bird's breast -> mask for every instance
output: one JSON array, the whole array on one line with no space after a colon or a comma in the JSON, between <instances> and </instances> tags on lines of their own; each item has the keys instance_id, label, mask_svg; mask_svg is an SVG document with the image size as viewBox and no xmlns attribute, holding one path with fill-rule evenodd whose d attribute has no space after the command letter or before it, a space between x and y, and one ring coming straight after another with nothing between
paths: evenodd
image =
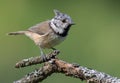
<instances>
[{"instance_id":1,"label":"bird's breast","mask_svg":"<svg viewBox=\"0 0 120 83\"><path fill-rule=\"evenodd\" d=\"M55 46L59 44L66 39L64 38L66 37L62 37L54 33L50 33L48 34L44 36L43 36L42 40L40 44L40 47L45 48L50 48Z\"/></svg>"}]
</instances>

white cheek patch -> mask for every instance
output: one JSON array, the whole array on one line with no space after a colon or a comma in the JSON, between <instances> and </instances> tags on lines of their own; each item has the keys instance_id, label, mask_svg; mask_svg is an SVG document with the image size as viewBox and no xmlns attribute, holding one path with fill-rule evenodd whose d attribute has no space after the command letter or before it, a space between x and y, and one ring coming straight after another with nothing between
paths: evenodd
<instances>
[{"instance_id":1,"label":"white cheek patch","mask_svg":"<svg viewBox=\"0 0 120 83\"><path fill-rule=\"evenodd\" d=\"M52 19L50 24L53 29L56 33L58 33L62 34L64 31L62 28L58 27L56 27L54 23L53 24L54 19Z\"/></svg>"}]
</instances>

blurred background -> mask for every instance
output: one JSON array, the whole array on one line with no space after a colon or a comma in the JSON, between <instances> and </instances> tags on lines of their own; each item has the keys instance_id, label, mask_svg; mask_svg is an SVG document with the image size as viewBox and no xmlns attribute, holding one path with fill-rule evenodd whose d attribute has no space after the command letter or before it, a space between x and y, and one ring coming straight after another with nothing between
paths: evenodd
<instances>
[{"instance_id":1,"label":"blurred background","mask_svg":"<svg viewBox=\"0 0 120 83\"><path fill-rule=\"evenodd\" d=\"M39 56L40 52L39 53L39 48L28 38L24 36L7 36L6 34L9 32L17 31L21 30L25 30L33 25L34 25L40 22L50 19L54 17L53 9L57 9L71 16L76 25L72 26L71 30L70 30L68 38L61 44L55 47L61 51L60 55L58 57L61 59L71 63L77 63L83 66L84 66L95 69L99 71L105 72L113 76L120 77L120 23L120 1L118 0L62 0L64 1L56 0L0 0L0 82L3 83L11 83L14 81L19 79L28 73L33 71L35 69L40 67L42 65L37 65L29 67L19 69L15 69L14 66L17 61L34 56ZM86 82L82 82L78 79L64 76L63 74L57 74L54 74L46 79L41 83L69 83L84 83ZM47 53L52 50L45 50L46 54Z\"/></svg>"}]
</instances>

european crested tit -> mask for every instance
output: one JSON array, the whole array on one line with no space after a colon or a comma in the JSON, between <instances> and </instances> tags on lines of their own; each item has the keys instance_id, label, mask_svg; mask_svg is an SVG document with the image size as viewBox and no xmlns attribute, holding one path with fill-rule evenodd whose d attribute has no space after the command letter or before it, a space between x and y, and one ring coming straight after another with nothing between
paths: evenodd
<instances>
[{"instance_id":1,"label":"european crested tit","mask_svg":"<svg viewBox=\"0 0 120 83\"><path fill-rule=\"evenodd\" d=\"M42 22L36 25L31 27L27 30L23 31L11 32L7 34L12 35L25 35L27 36L35 42L35 44L39 46L41 51L41 55L44 61L45 60L46 60L45 54L43 53L42 49L47 48L49 48L55 50L54 46L57 45L63 41L67 37L69 29L70 29L71 25L75 24L72 21L71 17L66 14L59 12L61 11L55 10L54 9L55 17L50 20Z\"/></svg>"}]
</instances>

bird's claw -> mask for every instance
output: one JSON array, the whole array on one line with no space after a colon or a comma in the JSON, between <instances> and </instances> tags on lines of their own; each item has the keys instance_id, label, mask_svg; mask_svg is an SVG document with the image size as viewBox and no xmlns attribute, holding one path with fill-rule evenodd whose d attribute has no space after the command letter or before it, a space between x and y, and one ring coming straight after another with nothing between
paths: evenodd
<instances>
[{"instance_id":1,"label":"bird's claw","mask_svg":"<svg viewBox=\"0 0 120 83\"><path fill-rule=\"evenodd\" d=\"M45 61L46 63L47 59L46 55L41 55L41 58L44 63Z\"/></svg>"}]
</instances>

